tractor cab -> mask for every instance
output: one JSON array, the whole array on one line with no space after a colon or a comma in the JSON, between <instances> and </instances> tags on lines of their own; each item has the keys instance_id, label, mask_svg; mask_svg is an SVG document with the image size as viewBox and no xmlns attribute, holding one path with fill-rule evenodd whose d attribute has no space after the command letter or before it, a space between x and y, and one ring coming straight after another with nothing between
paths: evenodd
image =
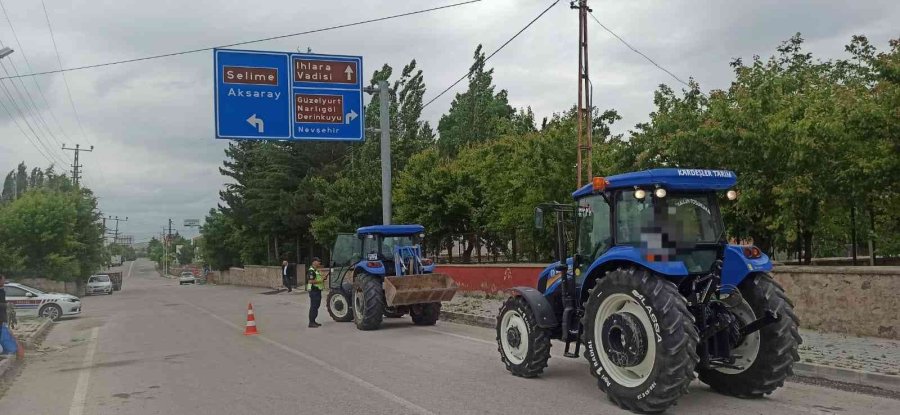
<instances>
[{"instance_id":1,"label":"tractor cab","mask_svg":"<svg viewBox=\"0 0 900 415\"><path fill-rule=\"evenodd\" d=\"M392 276L429 273L433 271L434 267L432 260L423 257L422 249L420 244L424 236L424 227L420 225L377 225L358 228L356 234L357 238L361 240L361 259L366 261L360 265L377 274L387 276Z\"/></svg>"}]
</instances>

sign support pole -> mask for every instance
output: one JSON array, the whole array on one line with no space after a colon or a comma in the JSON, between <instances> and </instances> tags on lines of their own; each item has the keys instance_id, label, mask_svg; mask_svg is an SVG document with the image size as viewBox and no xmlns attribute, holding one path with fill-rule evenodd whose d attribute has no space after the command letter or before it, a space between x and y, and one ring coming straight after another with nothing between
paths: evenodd
<instances>
[{"instance_id":1,"label":"sign support pole","mask_svg":"<svg viewBox=\"0 0 900 415\"><path fill-rule=\"evenodd\" d=\"M378 90L380 105L380 119L381 141L380 145L381 155L382 190L383 225L390 225L392 217L392 181L390 127L390 107L389 84L385 79L379 82Z\"/></svg>"}]
</instances>

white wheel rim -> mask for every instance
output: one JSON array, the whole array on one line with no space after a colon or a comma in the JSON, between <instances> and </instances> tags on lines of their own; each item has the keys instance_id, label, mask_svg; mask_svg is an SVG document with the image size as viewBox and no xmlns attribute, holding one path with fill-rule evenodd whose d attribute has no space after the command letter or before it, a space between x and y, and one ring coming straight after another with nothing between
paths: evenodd
<instances>
[{"instance_id":1,"label":"white wheel rim","mask_svg":"<svg viewBox=\"0 0 900 415\"><path fill-rule=\"evenodd\" d=\"M502 347L507 358L514 364L520 364L524 362L527 356L528 350L528 344L529 334L524 320L522 316L518 311L511 310L504 313L501 323L501 330L500 334ZM520 341L518 346L514 347L509 343L508 332L511 328L516 328L520 334Z\"/></svg>"},{"instance_id":2,"label":"white wheel rim","mask_svg":"<svg viewBox=\"0 0 900 415\"><path fill-rule=\"evenodd\" d=\"M363 300L362 296L363 296L362 290L358 289L354 292L354 314L357 320L362 320L363 316L362 314Z\"/></svg>"},{"instance_id":3,"label":"white wheel rim","mask_svg":"<svg viewBox=\"0 0 900 415\"><path fill-rule=\"evenodd\" d=\"M653 370L656 354L656 344L657 338L652 329L653 325L647 312L632 296L625 294L617 293L609 296L602 302L595 316L594 327L594 343L602 365L604 369L617 384L631 388L639 386L648 380ZM647 349L644 359L635 366L627 367L620 367L613 363L607 355L603 327L607 319L617 313L628 313L637 317L644 329L647 341Z\"/></svg>"},{"instance_id":4,"label":"white wheel rim","mask_svg":"<svg viewBox=\"0 0 900 415\"><path fill-rule=\"evenodd\" d=\"M348 305L343 295L339 294L331 296L330 307L335 316L339 318L342 318L346 316L348 312Z\"/></svg>"},{"instance_id":5,"label":"white wheel rim","mask_svg":"<svg viewBox=\"0 0 900 415\"><path fill-rule=\"evenodd\" d=\"M757 331L744 337L743 341L739 346L732 350L732 356L741 356L735 360L734 366L741 366L741 369L730 368L726 367L714 367L714 369L722 373L729 374L737 374L745 371L754 363L758 355L760 346L761 339L760 332ZM742 303L730 310L744 325L748 324L756 319L755 314L746 300L742 299Z\"/></svg>"}]
</instances>

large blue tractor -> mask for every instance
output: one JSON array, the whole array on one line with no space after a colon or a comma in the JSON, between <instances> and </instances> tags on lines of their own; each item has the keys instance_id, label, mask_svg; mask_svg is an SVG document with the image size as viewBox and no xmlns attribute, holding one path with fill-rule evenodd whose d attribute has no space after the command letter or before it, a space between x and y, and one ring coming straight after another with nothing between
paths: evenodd
<instances>
[{"instance_id":1,"label":"large blue tractor","mask_svg":"<svg viewBox=\"0 0 900 415\"><path fill-rule=\"evenodd\" d=\"M329 292L326 302L329 313L334 320L344 322L354 321L359 330L374 330L381 326L383 316L397 318L410 314L415 325L434 325L438 319L442 301L451 301L457 289L455 282L447 275L434 273L435 266L431 259L425 258L420 243L424 235L424 227L420 225L380 225L359 228L355 234L339 234L332 251L331 276L329 280Z\"/></svg>"},{"instance_id":2,"label":"large blue tractor","mask_svg":"<svg viewBox=\"0 0 900 415\"><path fill-rule=\"evenodd\" d=\"M501 309L496 329L501 359L512 374L530 378L542 373L550 357L551 338L565 342L564 357L577 358L582 344L593 376L610 399L620 407L637 412L661 412L686 392L696 373L702 381L721 393L742 397L755 397L770 393L782 385L798 358L798 321L788 297L768 273L773 267L768 257L755 247L727 244L719 207L719 199L735 200L736 175L729 171L693 169L658 169L597 178L573 193L575 204L544 204L535 209L535 225L542 227L545 212L556 215L557 260L538 276L536 287L516 287ZM566 254L570 235L574 237L574 255Z\"/></svg>"}]
</instances>

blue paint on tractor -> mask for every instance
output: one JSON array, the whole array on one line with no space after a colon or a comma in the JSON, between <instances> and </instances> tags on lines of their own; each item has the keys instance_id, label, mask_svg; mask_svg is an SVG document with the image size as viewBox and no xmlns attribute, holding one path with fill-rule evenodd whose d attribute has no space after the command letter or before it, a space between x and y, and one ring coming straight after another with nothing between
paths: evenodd
<instances>
[{"instance_id":1,"label":"blue paint on tractor","mask_svg":"<svg viewBox=\"0 0 900 415\"><path fill-rule=\"evenodd\" d=\"M380 225L361 227L357 229L357 235L378 234L388 236L399 236L414 235L424 233L425 229L424 226L415 224L410 224L406 225Z\"/></svg>"},{"instance_id":2,"label":"blue paint on tractor","mask_svg":"<svg viewBox=\"0 0 900 415\"><path fill-rule=\"evenodd\" d=\"M733 172L725 170L687 169L664 168L666 169L653 169L610 176L605 178L607 190L626 189L637 187L642 188L653 188L657 186L670 190L680 190L715 191L726 190L734 186L736 182L736 176ZM590 182L576 191L572 195L575 200L594 193L593 186Z\"/></svg>"}]
</instances>

